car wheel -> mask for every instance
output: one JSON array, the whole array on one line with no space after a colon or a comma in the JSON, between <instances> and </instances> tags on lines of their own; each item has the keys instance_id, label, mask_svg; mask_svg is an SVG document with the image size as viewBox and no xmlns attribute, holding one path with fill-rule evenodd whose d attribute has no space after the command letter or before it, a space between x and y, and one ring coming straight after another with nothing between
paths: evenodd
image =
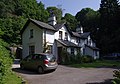
<instances>
[{"instance_id":1,"label":"car wheel","mask_svg":"<svg viewBox=\"0 0 120 84\"><path fill-rule=\"evenodd\" d=\"M24 69L24 65L22 64L20 64L20 68L23 69Z\"/></svg>"},{"instance_id":2,"label":"car wheel","mask_svg":"<svg viewBox=\"0 0 120 84\"><path fill-rule=\"evenodd\" d=\"M38 72L39 74L43 74L44 72L43 68L42 67L38 67Z\"/></svg>"}]
</instances>

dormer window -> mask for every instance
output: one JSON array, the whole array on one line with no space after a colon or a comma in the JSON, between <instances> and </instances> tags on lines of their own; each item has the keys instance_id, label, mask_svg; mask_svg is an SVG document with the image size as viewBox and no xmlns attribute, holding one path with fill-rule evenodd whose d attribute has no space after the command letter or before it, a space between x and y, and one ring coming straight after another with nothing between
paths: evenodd
<instances>
[{"instance_id":1,"label":"dormer window","mask_svg":"<svg viewBox=\"0 0 120 84\"><path fill-rule=\"evenodd\" d=\"M30 38L33 38L33 29L31 29L30 32Z\"/></svg>"},{"instance_id":2,"label":"dormer window","mask_svg":"<svg viewBox=\"0 0 120 84\"><path fill-rule=\"evenodd\" d=\"M62 31L59 31L59 39L62 39Z\"/></svg>"},{"instance_id":3,"label":"dormer window","mask_svg":"<svg viewBox=\"0 0 120 84\"><path fill-rule=\"evenodd\" d=\"M65 34L65 40L68 40L68 35L66 31Z\"/></svg>"}]
</instances>

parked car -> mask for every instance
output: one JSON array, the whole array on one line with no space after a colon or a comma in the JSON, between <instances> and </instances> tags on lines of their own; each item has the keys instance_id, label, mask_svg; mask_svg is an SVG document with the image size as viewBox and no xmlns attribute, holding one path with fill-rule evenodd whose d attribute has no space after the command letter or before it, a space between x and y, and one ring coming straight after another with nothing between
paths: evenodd
<instances>
[{"instance_id":1,"label":"parked car","mask_svg":"<svg viewBox=\"0 0 120 84\"><path fill-rule=\"evenodd\" d=\"M20 63L20 68L22 69L26 69L24 68L29 69L37 70L39 74L40 73L44 73L45 71L52 70L56 70L57 66L58 66L55 56L51 54L39 53L41 54L32 54L24 58Z\"/></svg>"}]
</instances>

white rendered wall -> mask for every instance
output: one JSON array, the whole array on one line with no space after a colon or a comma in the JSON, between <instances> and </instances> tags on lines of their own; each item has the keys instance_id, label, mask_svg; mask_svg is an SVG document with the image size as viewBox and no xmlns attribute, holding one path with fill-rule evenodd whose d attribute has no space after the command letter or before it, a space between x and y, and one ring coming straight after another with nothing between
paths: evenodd
<instances>
[{"instance_id":1,"label":"white rendered wall","mask_svg":"<svg viewBox=\"0 0 120 84\"><path fill-rule=\"evenodd\" d=\"M22 41L23 49L23 53L22 54L23 58L27 56L28 54L29 56L29 46L35 46L35 53L41 53L43 50L43 39L42 41L43 37L43 33L42 29L41 29L32 23L30 23L24 31L22 35ZM30 38L30 30L33 29L33 38Z\"/></svg>"}]
</instances>

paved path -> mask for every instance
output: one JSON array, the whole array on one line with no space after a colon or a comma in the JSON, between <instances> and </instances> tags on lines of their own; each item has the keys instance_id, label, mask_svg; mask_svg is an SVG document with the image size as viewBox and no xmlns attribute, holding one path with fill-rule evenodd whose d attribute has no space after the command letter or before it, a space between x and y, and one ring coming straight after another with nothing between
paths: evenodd
<instances>
[{"instance_id":1,"label":"paved path","mask_svg":"<svg viewBox=\"0 0 120 84\"><path fill-rule=\"evenodd\" d=\"M113 80L113 70L116 70L113 68L73 68L60 65L58 66L57 70L53 72L49 72L44 74L38 74L35 72L25 70L21 70L19 67L19 64L14 64L13 66L13 70L19 74L25 79L28 81L28 84L112 84L109 82L112 78Z\"/></svg>"}]
</instances>

